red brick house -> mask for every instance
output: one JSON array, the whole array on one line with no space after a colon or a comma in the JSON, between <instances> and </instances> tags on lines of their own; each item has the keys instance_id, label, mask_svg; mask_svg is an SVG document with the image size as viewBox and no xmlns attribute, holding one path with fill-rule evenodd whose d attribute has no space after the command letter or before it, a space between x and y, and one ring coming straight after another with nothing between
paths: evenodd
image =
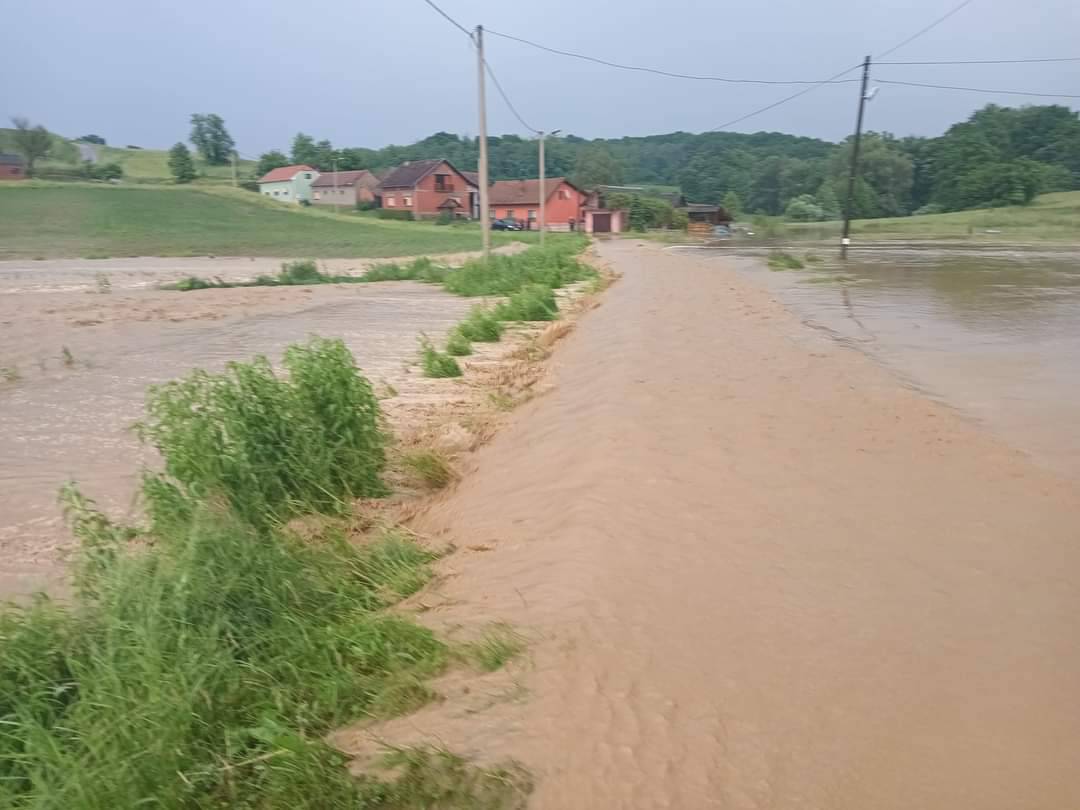
<instances>
[{"instance_id":1,"label":"red brick house","mask_svg":"<svg viewBox=\"0 0 1080 810\"><path fill-rule=\"evenodd\" d=\"M379 180L373 173L367 170L321 173L312 184L312 202L317 205L342 205L353 207L358 203L375 203L378 195Z\"/></svg>"},{"instance_id":2,"label":"red brick house","mask_svg":"<svg viewBox=\"0 0 1080 810\"><path fill-rule=\"evenodd\" d=\"M381 205L383 209L410 211L417 218L432 218L448 212L456 217L471 218L474 213L478 189L465 175L444 159L405 162L384 177L380 185Z\"/></svg>"},{"instance_id":3,"label":"red brick house","mask_svg":"<svg viewBox=\"0 0 1080 810\"><path fill-rule=\"evenodd\" d=\"M9 180L18 180L27 179L25 160L19 155L0 153L0 181Z\"/></svg>"},{"instance_id":4,"label":"red brick house","mask_svg":"<svg viewBox=\"0 0 1080 810\"><path fill-rule=\"evenodd\" d=\"M548 230L576 230L581 226L582 210L588 196L562 176L545 179L542 191L539 179L496 181L489 190L490 216L499 219L513 219L531 231L539 228L539 207L542 192L545 202L545 216Z\"/></svg>"}]
</instances>

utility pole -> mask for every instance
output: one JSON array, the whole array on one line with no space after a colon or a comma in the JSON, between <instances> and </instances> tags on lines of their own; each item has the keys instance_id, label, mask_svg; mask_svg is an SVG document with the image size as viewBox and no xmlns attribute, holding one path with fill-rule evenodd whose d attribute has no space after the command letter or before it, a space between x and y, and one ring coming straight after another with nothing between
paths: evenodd
<instances>
[{"instance_id":1,"label":"utility pole","mask_svg":"<svg viewBox=\"0 0 1080 810\"><path fill-rule=\"evenodd\" d=\"M844 210L844 217L841 244L841 258L847 258L847 250L850 244L850 226L862 131L865 104L867 100L867 89L871 59L868 54L864 60L855 133L849 172L848 184Z\"/></svg>"},{"instance_id":2,"label":"utility pole","mask_svg":"<svg viewBox=\"0 0 1080 810\"><path fill-rule=\"evenodd\" d=\"M546 218L546 181L545 144L545 140L548 135L557 136L561 131L559 128L548 133L543 131L539 131L539 179L540 189L539 194L540 198L539 207L540 245L543 246L545 241L546 227L547 223Z\"/></svg>"},{"instance_id":3,"label":"utility pole","mask_svg":"<svg viewBox=\"0 0 1080 810\"><path fill-rule=\"evenodd\" d=\"M546 190L545 141L546 133L540 130L539 137L539 209L540 246L544 247L546 228Z\"/></svg>"},{"instance_id":4,"label":"utility pole","mask_svg":"<svg viewBox=\"0 0 1080 810\"><path fill-rule=\"evenodd\" d=\"M231 155L232 171L232 184L234 188L238 187L238 158L236 150L233 150Z\"/></svg>"},{"instance_id":5,"label":"utility pole","mask_svg":"<svg viewBox=\"0 0 1080 810\"><path fill-rule=\"evenodd\" d=\"M485 65L483 41L483 27L478 25L475 32L475 42L478 60L479 151L479 173L480 219L482 238L483 255L485 260L490 259L491 238L490 231L487 136L485 84Z\"/></svg>"},{"instance_id":6,"label":"utility pole","mask_svg":"<svg viewBox=\"0 0 1080 810\"><path fill-rule=\"evenodd\" d=\"M338 197L338 183L337 162L337 158L332 158L333 180L333 188L335 212L341 213L340 212Z\"/></svg>"}]
</instances>

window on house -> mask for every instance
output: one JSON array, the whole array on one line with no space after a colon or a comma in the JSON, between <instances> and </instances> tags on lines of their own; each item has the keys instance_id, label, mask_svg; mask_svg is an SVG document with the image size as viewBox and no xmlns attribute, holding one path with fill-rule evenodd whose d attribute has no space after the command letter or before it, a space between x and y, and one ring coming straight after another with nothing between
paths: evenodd
<instances>
[{"instance_id":1,"label":"window on house","mask_svg":"<svg viewBox=\"0 0 1080 810\"><path fill-rule=\"evenodd\" d=\"M496 209L490 207L489 212L489 216L492 220L496 218Z\"/></svg>"},{"instance_id":2,"label":"window on house","mask_svg":"<svg viewBox=\"0 0 1080 810\"><path fill-rule=\"evenodd\" d=\"M529 220L536 219L537 214L536 210L532 209L531 209L529 210L528 211L528 216Z\"/></svg>"},{"instance_id":3,"label":"window on house","mask_svg":"<svg viewBox=\"0 0 1080 810\"><path fill-rule=\"evenodd\" d=\"M412 207L412 196L405 196L403 199L403 205L406 207Z\"/></svg>"},{"instance_id":4,"label":"window on house","mask_svg":"<svg viewBox=\"0 0 1080 810\"><path fill-rule=\"evenodd\" d=\"M569 190L564 189L559 189L559 199L565 200L570 198Z\"/></svg>"},{"instance_id":5,"label":"window on house","mask_svg":"<svg viewBox=\"0 0 1080 810\"><path fill-rule=\"evenodd\" d=\"M452 190L449 181L449 175L443 174L435 174L435 190L441 192Z\"/></svg>"},{"instance_id":6,"label":"window on house","mask_svg":"<svg viewBox=\"0 0 1080 810\"><path fill-rule=\"evenodd\" d=\"M320 192L316 191L313 192L313 197L316 201L320 199Z\"/></svg>"},{"instance_id":7,"label":"window on house","mask_svg":"<svg viewBox=\"0 0 1080 810\"><path fill-rule=\"evenodd\" d=\"M396 207L396 198L392 197L386 197L384 200L384 204L388 207Z\"/></svg>"},{"instance_id":8,"label":"window on house","mask_svg":"<svg viewBox=\"0 0 1080 810\"><path fill-rule=\"evenodd\" d=\"M513 220L515 217L515 213L513 209L506 209L505 213L504 218Z\"/></svg>"}]
</instances>

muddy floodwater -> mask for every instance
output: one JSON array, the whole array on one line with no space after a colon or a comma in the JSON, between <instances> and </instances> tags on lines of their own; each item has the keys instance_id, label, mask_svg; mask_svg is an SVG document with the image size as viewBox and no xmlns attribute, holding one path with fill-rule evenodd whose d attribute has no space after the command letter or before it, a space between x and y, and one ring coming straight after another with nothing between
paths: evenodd
<instances>
[{"instance_id":1,"label":"muddy floodwater","mask_svg":"<svg viewBox=\"0 0 1080 810\"><path fill-rule=\"evenodd\" d=\"M431 285L408 283L206 290L187 293L159 290L157 284L191 274L237 279L277 270L277 260L147 259L109 262L75 261L0 264L0 599L55 585L62 572L63 549L70 542L55 499L60 485L72 479L112 515L130 515L141 464L154 462L129 429L142 415L147 387L182 376L194 368L219 369L227 362L264 354L277 362L286 346L314 334L344 338L372 382L397 380L415 356L420 332L441 336L472 304ZM357 263L340 260L327 263L335 273L356 269Z\"/></svg>"},{"instance_id":2,"label":"muddy floodwater","mask_svg":"<svg viewBox=\"0 0 1080 810\"><path fill-rule=\"evenodd\" d=\"M810 251L824 260L803 270L769 271L762 262L740 262L738 266L756 282L764 284L809 325L869 354L918 390L949 405L990 428L1009 443L1056 470L1080 477L1080 253L998 250L988 252L890 249L858 251L844 264L825 250ZM793 255L805 257L807 249L790 249ZM715 251L718 261L731 252Z\"/></svg>"}]
</instances>

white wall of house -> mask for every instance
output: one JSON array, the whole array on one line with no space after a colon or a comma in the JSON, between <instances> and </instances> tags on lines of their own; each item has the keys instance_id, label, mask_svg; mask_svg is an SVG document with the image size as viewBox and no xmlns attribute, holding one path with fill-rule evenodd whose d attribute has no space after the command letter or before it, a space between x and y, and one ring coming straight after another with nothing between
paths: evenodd
<instances>
[{"instance_id":1,"label":"white wall of house","mask_svg":"<svg viewBox=\"0 0 1080 810\"><path fill-rule=\"evenodd\" d=\"M297 203L305 199L310 201L312 197L311 185L320 174L316 171L303 171L297 173L292 179L288 180L259 184L260 193L271 198L282 202Z\"/></svg>"}]
</instances>

